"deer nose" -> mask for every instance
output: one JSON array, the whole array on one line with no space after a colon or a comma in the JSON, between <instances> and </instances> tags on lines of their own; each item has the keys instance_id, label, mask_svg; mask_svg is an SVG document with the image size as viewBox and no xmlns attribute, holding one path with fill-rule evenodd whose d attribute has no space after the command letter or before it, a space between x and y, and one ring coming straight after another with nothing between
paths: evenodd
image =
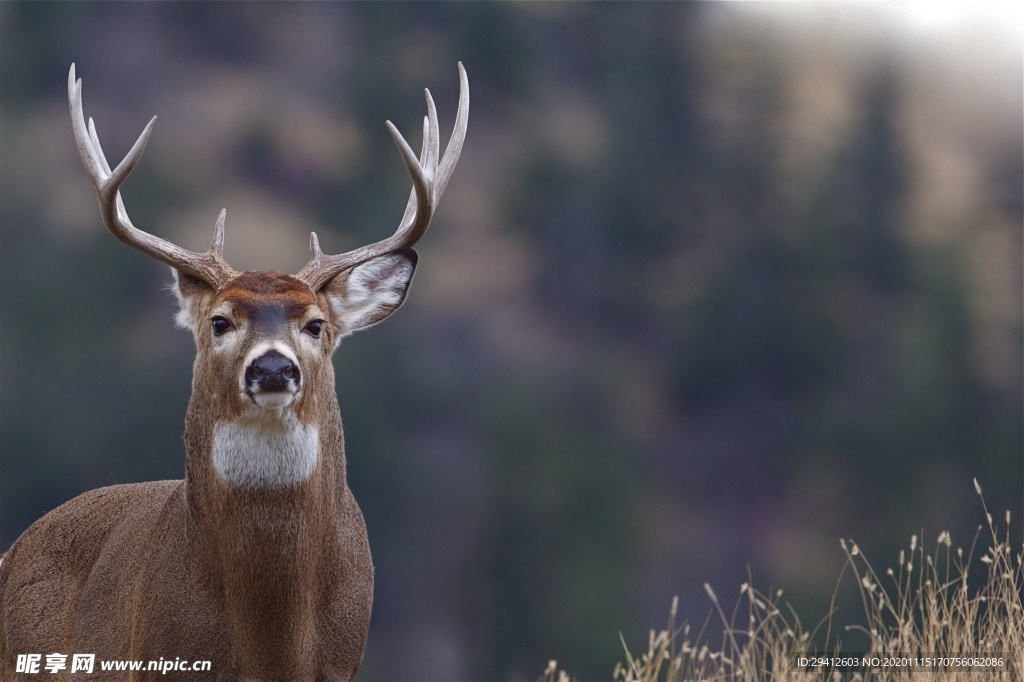
<instances>
[{"instance_id":1,"label":"deer nose","mask_svg":"<svg viewBox=\"0 0 1024 682\"><path fill-rule=\"evenodd\" d=\"M276 350L270 350L257 358L246 368L245 375L246 384L250 386L254 384L262 391L284 391L289 389L289 384L293 382L297 389L301 378L298 366L290 359Z\"/></svg>"}]
</instances>

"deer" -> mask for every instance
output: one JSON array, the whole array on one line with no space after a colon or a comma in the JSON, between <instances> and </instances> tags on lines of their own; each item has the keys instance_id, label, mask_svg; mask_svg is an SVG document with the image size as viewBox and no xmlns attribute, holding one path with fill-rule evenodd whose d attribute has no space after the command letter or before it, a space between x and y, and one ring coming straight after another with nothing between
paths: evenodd
<instances>
[{"instance_id":1,"label":"deer","mask_svg":"<svg viewBox=\"0 0 1024 682\"><path fill-rule=\"evenodd\" d=\"M398 229L388 238L334 256L322 252L315 231L310 235L310 261L296 274L234 270L223 257L226 210L219 213L210 250L194 253L132 225L119 190L140 159L157 118L150 120L124 159L111 170L90 118L87 125L82 109L82 84L72 63L68 78L69 108L76 147L97 195L104 225L118 240L171 267L177 326L192 332L196 350L184 431L185 467L183 480L112 485L81 494L38 519L13 544L0 563L0 680L38 678L15 669L18 654L91 653L98 660L209 661L209 672L191 674L171 668L170 678L232 680L350 680L358 673L367 644L375 577L363 515L347 483L345 446L331 357L343 338L382 321L404 302L419 258L413 246L422 238L458 161L467 130L469 94L466 70L458 63L460 91L454 130L441 156L436 105L427 89L421 154L417 156L392 122L386 123L414 185ZM166 679L168 675L143 669L126 679ZM96 666L94 678L125 679L125 673L102 673ZM72 679L68 668L57 679Z\"/></svg>"}]
</instances>

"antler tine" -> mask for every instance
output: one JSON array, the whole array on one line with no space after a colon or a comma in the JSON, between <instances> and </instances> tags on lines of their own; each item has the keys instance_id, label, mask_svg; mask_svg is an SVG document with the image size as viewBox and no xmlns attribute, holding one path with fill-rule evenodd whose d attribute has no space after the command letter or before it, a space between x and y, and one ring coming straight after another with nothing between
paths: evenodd
<instances>
[{"instance_id":1,"label":"antler tine","mask_svg":"<svg viewBox=\"0 0 1024 682\"><path fill-rule=\"evenodd\" d=\"M410 224L414 220L417 206L416 190L415 186L410 190L410 194L400 223L400 227ZM419 159L424 159L427 152L428 137L427 128L427 120L424 116L424 122L423 145ZM420 166L422 167L422 160Z\"/></svg>"},{"instance_id":2,"label":"antler tine","mask_svg":"<svg viewBox=\"0 0 1024 682\"><path fill-rule=\"evenodd\" d=\"M440 199L448 183L460 156L468 127L469 95L468 78L463 64L459 61L458 66L460 81L460 93L456 121L451 137L438 167L436 177L435 201Z\"/></svg>"},{"instance_id":3,"label":"antler tine","mask_svg":"<svg viewBox=\"0 0 1024 682\"><path fill-rule=\"evenodd\" d=\"M436 173L440 156L440 137L437 113L435 103L428 88L424 90L428 113L424 123L424 149L421 155L421 162L425 161L428 174L432 181L436 179ZM436 195L431 198L436 200Z\"/></svg>"},{"instance_id":4,"label":"antler tine","mask_svg":"<svg viewBox=\"0 0 1024 682\"><path fill-rule=\"evenodd\" d=\"M416 209L412 220L403 220L395 234L389 239L378 243L394 242L395 246L387 250L415 245L426 231L433 213L434 205L432 187L433 175L430 163L431 137L436 131L430 131L429 122L425 122L425 139L423 147L423 154L427 169L415 155L407 142L390 120L385 122L398 148L413 181L413 196L416 201Z\"/></svg>"},{"instance_id":5,"label":"antler tine","mask_svg":"<svg viewBox=\"0 0 1024 682\"><path fill-rule=\"evenodd\" d=\"M440 137L436 108L429 91L425 91L428 112L424 122L422 151L418 159L402 135L389 120L385 123L402 156L413 183L413 188L399 227L391 237L346 253L335 255L324 255L314 232L311 236L311 259L296 276L316 291L342 271L383 253L415 245L427 230L434 211L456 165L464 140L468 123L469 92L467 75L461 61L458 66L460 77L460 97L455 126L444 155L440 160Z\"/></svg>"},{"instance_id":6,"label":"antler tine","mask_svg":"<svg viewBox=\"0 0 1024 682\"><path fill-rule=\"evenodd\" d=\"M136 228L129 219L119 192L121 186L140 160L156 120L151 119L125 158L112 170L103 152L92 119L86 123L82 107L82 80L75 78L75 64L69 70L68 90L72 128L80 156L97 194L103 220L109 231L121 241L187 274L200 278L216 288L220 288L239 274L223 260L224 221L226 213L222 211L218 219L213 246L205 253L192 252Z\"/></svg>"}]
</instances>

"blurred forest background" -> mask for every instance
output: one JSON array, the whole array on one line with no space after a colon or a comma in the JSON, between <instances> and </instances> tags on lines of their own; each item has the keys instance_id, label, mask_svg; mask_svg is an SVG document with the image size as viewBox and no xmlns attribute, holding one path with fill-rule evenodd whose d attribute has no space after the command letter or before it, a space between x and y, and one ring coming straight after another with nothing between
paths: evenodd
<instances>
[{"instance_id":1,"label":"blurred forest background","mask_svg":"<svg viewBox=\"0 0 1024 682\"><path fill-rule=\"evenodd\" d=\"M436 96L445 140L455 115L458 59L468 68L472 94L469 133L460 163L426 239L409 300L386 324L346 341L336 355L338 394L346 427L351 485L366 515L377 572L377 595L362 680L520 680L538 677L550 657L581 679L608 679L621 651L619 632L634 643L664 621L673 594L681 595L681 613L699 628L710 608L702 582L726 596L751 574L758 588L782 587L806 625L824 617L844 560L838 539L846 536L883 567L914 532L931 542L944 529L966 546L984 517L970 481L977 476L990 509L1023 521L1022 392L1022 35L1019 17L991 6L923 16L919 5L783 4L90 3L0 2L0 463L0 550L43 513L87 489L109 484L183 476L181 436L194 352L190 336L173 328L167 269L107 235L72 140L66 101L67 68L76 61L86 105L110 159L121 159L151 116L160 115L145 155L123 191L134 223L194 251L207 249L219 208L227 207L227 257L236 268L296 271L307 259L309 230L333 253L388 235L398 225L410 182L383 123L390 117L418 149L424 86ZM839 621L862 614L853 585L839 588Z\"/></svg>"}]
</instances>

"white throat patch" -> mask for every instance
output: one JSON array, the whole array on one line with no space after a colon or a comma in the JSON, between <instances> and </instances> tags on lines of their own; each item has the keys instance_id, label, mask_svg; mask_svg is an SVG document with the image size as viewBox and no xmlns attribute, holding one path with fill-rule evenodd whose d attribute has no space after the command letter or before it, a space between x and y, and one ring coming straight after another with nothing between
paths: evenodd
<instances>
[{"instance_id":1,"label":"white throat patch","mask_svg":"<svg viewBox=\"0 0 1024 682\"><path fill-rule=\"evenodd\" d=\"M213 462L218 477L230 486L254 489L280 488L300 483L309 478L316 466L319 453L319 437L317 427L299 422L293 415L288 415L282 421L242 418L235 421L217 424L214 429L213 448Z\"/></svg>"}]
</instances>

